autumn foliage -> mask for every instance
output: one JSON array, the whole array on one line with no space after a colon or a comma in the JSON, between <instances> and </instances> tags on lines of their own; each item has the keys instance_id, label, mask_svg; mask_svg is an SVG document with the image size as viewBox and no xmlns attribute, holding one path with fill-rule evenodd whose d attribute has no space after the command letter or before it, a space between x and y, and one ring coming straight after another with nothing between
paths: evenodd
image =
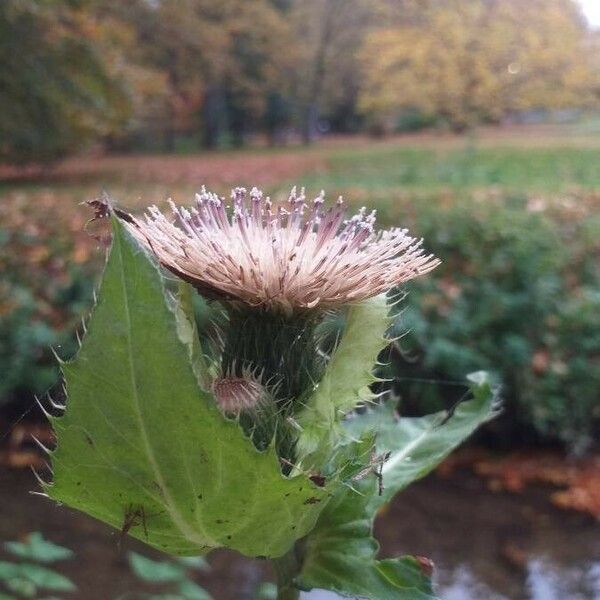
<instances>
[{"instance_id":1,"label":"autumn foliage","mask_svg":"<svg viewBox=\"0 0 600 600\"><path fill-rule=\"evenodd\" d=\"M427 124L444 125L460 131L484 122L495 122L533 110L596 108L599 85L598 34L589 29L575 0L495 0L491 1L337 0L220 0L172 0L117 2L106 0L54 0L47 2L6 0L0 4L0 84L4 92L0 101L0 161L13 163L50 162L84 149L174 151L242 144L264 133L273 145L300 138L309 143L323 131L354 132L363 129L382 132Z\"/></svg>"},{"instance_id":2,"label":"autumn foliage","mask_svg":"<svg viewBox=\"0 0 600 600\"><path fill-rule=\"evenodd\" d=\"M450 2L428 2L403 14L390 10L390 24L367 35L361 54L365 80L359 103L361 109L373 119L389 126L402 110L414 109L443 118L452 128L461 130L483 122L496 122L508 115L539 108L567 108L592 106L596 103L600 72L597 60L598 37L587 30L585 23L574 2L567 0L544 1L496 0L484 3L467 0L454 0Z\"/></svg>"}]
</instances>

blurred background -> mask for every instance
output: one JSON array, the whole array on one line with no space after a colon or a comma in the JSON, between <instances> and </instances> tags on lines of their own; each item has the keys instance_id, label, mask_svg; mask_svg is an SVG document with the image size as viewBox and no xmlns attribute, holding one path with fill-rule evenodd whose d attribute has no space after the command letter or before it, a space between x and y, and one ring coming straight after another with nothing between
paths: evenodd
<instances>
[{"instance_id":1,"label":"blurred background","mask_svg":"<svg viewBox=\"0 0 600 600\"><path fill-rule=\"evenodd\" d=\"M53 348L63 359L73 355L106 254L84 225L92 214L82 203L107 191L121 206L137 211L170 198L186 205L203 183L224 196L233 185L259 186L274 197L283 197L292 185L306 185L309 194L343 195L353 206L377 207L381 224L408 226L444 264L428 277L410 284L394 326L401 340L390 350L388 371L401 414L421 414L449 406L464 394L466 373L486 368L503 387L504 413L430 477L405 492L382 514L377 526L383 554L416 553L434 559L440 596L446 600L600 600L600 260L600 2L596 0L357 0L1 0L0 5L0 502L0 542L22 541L0 549L0 598L203 598L170 593L173 578L156 579L157 567L130 560L130 549L156 561L164 559L94 521L27 493L37 486L27 467L45 468L31 434L52 445L52 437L33 399L49 390L61 399ZM259 585L272 577L262 563L218 552L204 565L185 565L188 581L203 586L218 600L267 598L270 590ZM48 576L35 586L6 567L33 553L42 563L54 555L35 533L74 551L55 567L78 588L74 591Z\"/></svg>"}]
</instances>

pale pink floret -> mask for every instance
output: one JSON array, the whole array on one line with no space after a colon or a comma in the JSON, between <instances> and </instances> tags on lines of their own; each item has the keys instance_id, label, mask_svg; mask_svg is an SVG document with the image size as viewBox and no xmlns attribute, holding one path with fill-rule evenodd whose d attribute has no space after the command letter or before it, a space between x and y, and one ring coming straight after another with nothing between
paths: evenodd
<instances>
[{"instance_id":1,"label":"pale pink floret","mask_svg":"<svg viewBox=\"0 0 600 600\"><path fill-rule=\"evenodd\" d=\"M266 393L264 388L258 380L248 375L244 377L226 376L213 381L212 390L219 406L225 414L236 416L243 412L257 410L261 402L265 399Z\"/></svg>"},{"instance_id":2,"label":"pale pink floret","mask_svg":"<svg viewBox=\"0 0 600 600\"><path fill-rule=\"evenodd\" d=\"M375 210L368 215L363 207L353 218L346 219L344 203L340 198L334 206L325 210L323 193L308 204L303 192L293 189L286 206L273 207L272 202L254 187L248 195L244 188L236 188L231 195L231 206L226 206L224 200L203 189L192 209L178 207L170 201L175 220L171 222L155 207L150 207L145 220L135 219L128 225L133 234L149 247L165 267L212 294L251 305L290 312L296 309L331 307L363 300L386 292L395 286L430 271L440 263L435 257L424 252L421 240L410 237L405 229L374 230Z\"/></svg>"}]
</instances>

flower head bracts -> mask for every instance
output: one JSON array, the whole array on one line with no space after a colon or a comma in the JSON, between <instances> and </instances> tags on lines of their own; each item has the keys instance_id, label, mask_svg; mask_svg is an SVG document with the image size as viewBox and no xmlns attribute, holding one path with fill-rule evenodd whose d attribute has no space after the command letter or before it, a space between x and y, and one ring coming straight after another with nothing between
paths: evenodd
<instances>
[{"instance_id":1,"label":"flower head bracts","mask_svg":"<svg viewBox=\"0 0 600 600\"><path fill-rule=\"evenodd\" d=\"M282 310L287 313L300 309L335 306L363 300L386 292L395 286L430 271L440 263L436 258L424 252L421 240L410 237L406 229L396 228L375 232L375 210L368 215L364 207L350 219L346 219L344 201L340 198L334 206L325 209L323 192L311 202L307 202L303 192L292 190L287 205L275 207L256 187L248 194L243 187L232 191L230 207L216 195L203 190L190 210L170 204L175 220L171 221L154 206L150 208L144 220L134 218L128 225L136 237L152 250L164 266L192 283L202 291L250 305Z\"/></svg>"},{"instance_id":2,"label":"flower head bracts","mask_svg":"<svg viewBox=\"0 0 600 600\"><path fill-rule=\"evenodd\" d=\"M231 376L229 377L222 377L215 380L212 385L212 390L218 405L225 414L236 416L245 411L252 411L257 408L267 393L259 381L249 377L241 377Z\"/></svg>"}]
</instances>

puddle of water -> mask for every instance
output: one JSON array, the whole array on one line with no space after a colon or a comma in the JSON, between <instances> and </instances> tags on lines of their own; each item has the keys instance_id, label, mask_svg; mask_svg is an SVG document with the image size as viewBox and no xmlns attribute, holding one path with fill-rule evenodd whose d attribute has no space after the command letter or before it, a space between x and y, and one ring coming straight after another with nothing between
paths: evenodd
<instances>
[{"instance_id":1,"label":"puddle of water","mask_svg":"<svg viewBox=\"0 0 600 600\"><path fill-rule=\"evenodd\" d=\"M560 512L548 502L548 490L530 489L520 495L489 492L482 481L472 476L460 474L454 479L429 478L404 492L377 523L376 530L386 556L410 553L431 557L436 564L436 582L439 595L446 600L600 600L600 525L590 517L573 513Z\"/></svg>"},{"instance_id":2,"label":"puddle of water","mask_svg":"<svg viewBox=\"0 0 600 600\"><path fill-rule=\"evenodd\" d=\"M342 597L337 594L328 591L320 590L314 590L310 592L304 592L300 594L300 600L340 600Z\"/></svg>"},{"instance_id":3,"label":"puddle of water","mask_svg":"<svg viewBox=\"0 0 600 600\"><path fill-rule=\"evenodd\" d=\"M466 565L462 565L451 571L444 571L436 576L436 588L442 600L512 600L518 598L533 600L600 600L600 561L573 568L562 569L555 564L535 557L527 564L523 596L510 596L493 589L483 581ZM342 596L322 590L317 590L301 594L301 600L343 600Z\"/></svg>"},{"instance_id":4,"label":"puddle of water","mask_svg":"<svg viewBox=\"0 0 600 600\"><path fill-rule=\"evenodd\" d=\"M417 554L432 558L436 565L437 594L444 600L600 600L600 525L586 516L560 512L549 504L545 490L531 490L519 495L489 492L481 480L467 474L458 474L451 479L428 478L405 491L377 520L376 533L381 542L383 555ZM30 473L0 470L0 541L10 540L32 531L42 531L46 537L75 550L77 559L64 562L64 572L78 584L79 592L75 597L87 600L107 600L129 591L142 589L128 569L125 553L129 548L153 557L160 556L134 540L127 539L121 552L117 547L117 537L112 530L90 518L27 493L36 486ZM260 582L272 576L265 561L244 559L230 552L220 551L210 555L211 572L198 577L198 582L209 590L216 600L254 600L256 589ZM317 590L302 594L302 600L337 600L339 595Z\"/></svg>"},{"instance_id":5,"label":"puddle of water","mask_svg":"<svg viewBox=\"0 0 600 600\"><path fill-rule=\"evenodd\" d=\"M554 563L542 558L536 558L528 564L527 589L532 600L563 600L567 598L574 600L584 600L600 598L600 559L596 562L590 562L579 567L562 568L558 569Z\"/></svg>"}]
</instances>

